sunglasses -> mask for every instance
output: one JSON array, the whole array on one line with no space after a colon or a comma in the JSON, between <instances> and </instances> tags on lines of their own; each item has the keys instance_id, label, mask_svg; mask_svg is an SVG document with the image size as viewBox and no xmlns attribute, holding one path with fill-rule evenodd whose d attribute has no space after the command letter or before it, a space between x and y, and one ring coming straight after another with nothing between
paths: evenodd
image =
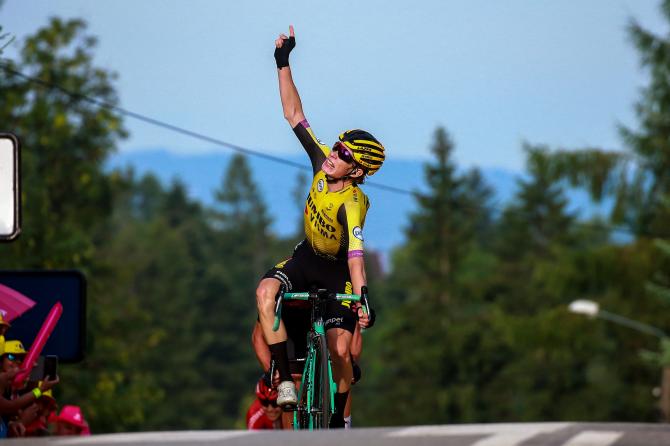
<instances>
[{"instance_id":1,"label":"sunglasses","mask_svg":"<svg viewBox=\"0 0 670 446\"><path fill-rule=\"evenodd\" d=\"M6 355L7 359L8 359L13 362L21 361L24 358L10 353Z\"/></svg>"},{"instance_id":2,"label":"sunglasses","mask_svg":"<svg viewBox=\"0 0 670 446\"><path fill-rule=\"evenodd\" d=\"M338 158L347 163L354 163L354 159L352 154L350 151L342 142L339 141L333 146L333 150L337 152Z\"/></svg>"},{"instance_id":3,"label":"sunglasses","mask_svg":"<svg viewBox=\"0 0 670 446\"><path fill-rule=\"evenodd\" d=\"M260 402L262 406L271 406L274 408L278 407L278 405L275 400L259 399Z\"/></svg>"}]
</instances>

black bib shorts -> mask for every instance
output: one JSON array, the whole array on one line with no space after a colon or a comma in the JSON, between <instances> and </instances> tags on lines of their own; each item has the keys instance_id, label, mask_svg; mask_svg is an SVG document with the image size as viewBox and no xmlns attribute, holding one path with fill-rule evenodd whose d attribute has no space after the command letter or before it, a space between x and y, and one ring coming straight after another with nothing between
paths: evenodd
<instances>
[{"instance_id":1,"label":"black bib shorts","mask_svg":"<svg viewBox=\"0 0 670 446\"><path fill-rule=\"evenodd\" d=\"M352 287L348 264L346 260L335 260L317 255L305 240L296 246L292 257L278 264L267 272L262 278L273 278L279 280L288 292L307 292L314 288L325 289L330 292L352 294ZM324 324L326 330L337 328L345 329L353 334L358 320L357 314L353 307L354 303L349 301L335 302L331 301L327 303ZM283 303L282 314L282 319L287 327L287 331L295 336L289 328L289 325L300 325L294 320L298 317L308 319L300 326L309 328L310 311L303 311L292 315L291 308L304 308L305 303L300 301L287 301ZM299 341L292 336L289 336L296 341L304 343L303 339ZM303 338L306 338L306 330Z\"/></svg>"}]
</instances>

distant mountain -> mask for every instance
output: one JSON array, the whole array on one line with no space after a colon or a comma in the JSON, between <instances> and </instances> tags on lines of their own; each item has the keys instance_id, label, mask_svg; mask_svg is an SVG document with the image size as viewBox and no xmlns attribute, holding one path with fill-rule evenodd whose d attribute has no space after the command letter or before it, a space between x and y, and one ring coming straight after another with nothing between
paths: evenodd
<instances>
[{"instance_id":1,"label":"distant mountain","mask_svg":"<svg viewBox=\"0 0 670 446\"><path fill-rule=\"evenodd\" d=\"M222 177L232 155L228 153L216 153L184 155L158 149L117 153L108 162L108 169L131 166L139 176L152 171L165 185L177 177L187 186L190 196L208 205L213 203L213 192L222 182ZM263 195L273 221L273 230L281 236L294 232L302 210L292 198L299 169L254 157L249 157L254 179ZM388 191L367 184L362 187L370 199L372 205L366 221L365 231L366 245L387 255L393 247L403 243L403 228L407 225L409 214L416 208L412 196ZM377 175L371 178L370 182L411 191L425 189L423 161L397 160L389 159ZM482 169L483 176L495 193L494 201L498 210L515 195L517 173L502 169ZM570 195L572 206L592 213L594 207L584 194L572 192ZM309 165L305 156L286 156L287 160Z\"/></svg>"}]
</instances>

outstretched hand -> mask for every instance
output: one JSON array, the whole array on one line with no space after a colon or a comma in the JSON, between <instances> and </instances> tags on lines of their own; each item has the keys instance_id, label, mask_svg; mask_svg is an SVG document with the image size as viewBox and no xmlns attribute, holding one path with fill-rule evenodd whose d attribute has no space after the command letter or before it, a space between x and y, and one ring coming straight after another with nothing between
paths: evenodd
<instances>
[{"instance_id":1,"label":"outstretched hand","mask_svg":"<svg viewBox=\"0 0 670 446\"><path fill-rule=\"evenodd\" d=\"M278 69L289 66L289 55L292 50L295 46L295 34L294 29L291 24L289 27L289 34L288 38L283 32L275 41L275 46L276 46L274 54Z\"/></svg>"},{"instance_id":2,"label":"outstretched hand","mask_svg":"<svg viewBox=\"0 0 670 446\"><path fill-rule=\"evenodd\" d=\"M57 384L59 383L59 377L57 376L54 378L48 376L46 377L45 377L41 385L40 386L40 390L43 392L47 391L52 388Z\"/></svg>"},{"instance_id":3,"label":"outstretched hand","mask_svg":"<svg viewBox=\"0 0 670 446\"><path fill-rule=\"evenodd\" d=\"M295 39L295 34L293 25L289 25L289 34L290 38L286 36L284 33L280 34L278 38L275 41L276 48L282 48L285 42L290 40L292 37L294 41Z\"/></svg>"}]
</instances>

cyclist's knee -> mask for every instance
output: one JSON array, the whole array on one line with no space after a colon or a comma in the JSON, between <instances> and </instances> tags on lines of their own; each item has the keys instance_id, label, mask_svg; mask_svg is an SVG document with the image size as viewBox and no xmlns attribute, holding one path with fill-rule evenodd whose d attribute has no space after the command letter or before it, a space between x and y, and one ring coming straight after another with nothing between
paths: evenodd
<instances>
[{"instance_id":1,"label":"cyclist's knee","mask_svg":"<svg viewBox=\"0 0 670 446\"><path fill-rule=\"evenodd\" d=\"M350 362L350 347L349 342L339 339L335 342L330 344L329 347L331 358L338 361L340 363L345 363Z\"/></svg>"},{"instance_id":2,"label":"cyclist's knee","mask_svg":"<svg viewBox=\"0 0 670 446\"><path fill-rule=\"evenodd\" d=\"M274 310L275 298L279 288L279 282L270 279L266 279L261 281L256 290L256 294L257 306L259 313L273 312Z\"/></svg>"}]
</instances>

